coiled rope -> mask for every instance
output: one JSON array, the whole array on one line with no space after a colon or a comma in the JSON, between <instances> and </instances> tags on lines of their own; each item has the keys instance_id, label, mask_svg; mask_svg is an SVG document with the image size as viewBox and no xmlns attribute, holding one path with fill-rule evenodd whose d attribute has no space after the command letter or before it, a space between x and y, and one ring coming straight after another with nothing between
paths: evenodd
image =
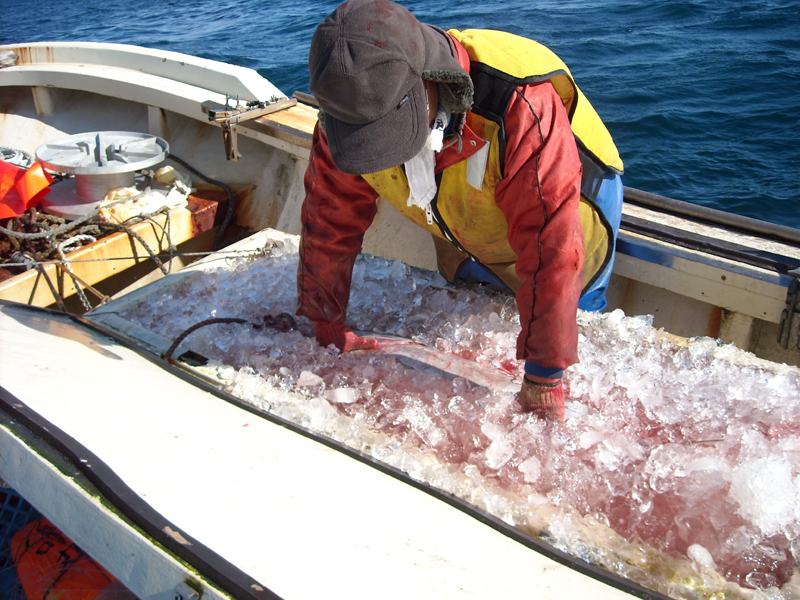
<instances>
[{"instance_id":1,"label":"coiled rope","mask_svg":"<svg viewBox=\"0 0 800 600\"><path fill-rule=\"evenodd\" d=\"M22 150L0 145L0 158L4 161L26 169L32 165L34 161L34 159L32 155Z\"/></svg>"},{"instance_id":2,"label":"coiled rope","mask_svg":"<svg viewBox=\"0 0 800 600\"><path fill-rule=\"evenodd\" d=\"M226 252L223 250L214 252L210 251L182 252L178 252L167 254L156 254L155 256L160 259L167 259L177 257L201 257L208 256L212 254L224 256L226 254L233 258L240 258L265 256L264 248L254 250L239 250ZM45 266L53 264L60 264L60 261L55 260L44 260L38 261L27 255L23 252L19 251L13 254L10 261L2 264L3 267L24 267L26 270L39 265ZM126 261L138 258L137 256L116 256L114 257L84 259L74 259L70 260L71 264L82 263L118 261Z\"/></svg>"},{"instance_id":3,"label":"coiled rope","mask_svg":"<svg viewBox=\"0 0 800 600\"><path fill-rule=\"evenodd\" d=\"M0 228L12 241L20 240L27 241L34 259L27 258L27 253L19 251L19 242L15 242L18 249L12 256L12 260L16 258L19 262L15 263L5 262L2 266L23 266L28 269L34 266L47 282L60 308L64 309L63 299L55 290L46 273L41 267L45 264L30 242L34 240L48 239L51 248L50 253L56 252L59 260L52 262L60 266L72 280L78 297L87 311L93 309L81 286L91 291L100 299L102 304L108 301L108 297L98 291L89 284L78 277L67 259L66 254L82 246L82 242L92 243L105 231L121 231L137 241L164 275L168 275L170 271L160 259L143 237L126 224L99 221L87 223L89 219L96 215L97 211L93 213L56 227L43 231L32 233L21 232L3 227ZM162 212L167 213L167 223L162 229L167 240L170 252L169 259L173 258L176 251L169 234L169 214L165 208L150 215L142 215L129 219L128 223L140 222L148 220L160 226L152 217ZM38 223L36 209L29 209L29 225L42 228L42 223ZM56 242L57 236L77 230L76 234L61 242ZM139 197L144 193L110 203L108 207Z\"/></svg>"},{"instance_id":4,"label":"coiled rope","mask_svg":"<svg viewBox=\"0 0 800 600\"><path fill-rule=\"evenodd\" d=\"M73 221L68 222L54 228L34 233L29 233L19 232L0 226L0 232L12 237L20 239L33 240L49 238L53 238L76 228L94 218L99 214L99 208ZM143 196L144 192L138 194L127 198L117 200L107 204L103 207L109 208L118 204L135 200Z\"/></svg>"}]
</instances>

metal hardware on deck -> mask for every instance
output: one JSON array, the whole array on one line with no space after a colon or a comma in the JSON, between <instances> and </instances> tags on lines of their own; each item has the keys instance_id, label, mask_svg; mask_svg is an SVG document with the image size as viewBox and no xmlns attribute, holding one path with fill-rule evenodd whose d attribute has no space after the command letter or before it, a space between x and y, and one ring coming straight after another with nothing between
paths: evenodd
<instances>
[{"instance_id":1,"label":"metal hardware on deck","mask_svg":"<svg viewBox=\"0 0 800 600\"><path fill-rule=\"evenodd\" d=\"M285 99L268 102L250 102L246 104L244 108L232 108L226 107L227 110L215 110L209 109L208 113L210 121L231 124L260 117L269 114L295 106L298 100L294 99Z\"/></svg>"},{"instance_id":2,"label":"metal hardware on deck","mask_svg":"<svg viewBox=\"0 0 800 600\"><path fill-rule=\"evenodd\" d=\"M800 349L800 320L798 316L800 313L800 267L787 273L794 276L794 280L788 289L786 300L786 306L782 312L777 341L783 349L788 349L792 338L795 340L794 347Z\"/></svg>"},{"instance_id":3,"label":"metal hardware on deck","mask_svg":"<svg viewBox=\"0 0 800 600\"><path fill-rule=\"evenodd\" d=\"M207 112L209 120L220 124L223 132L223 138L227 159L236 162L241 155L238 151L237 131L235 125L240 122L257 118L292 107L297 104L297 98L276 100L270 102L258 101L249 102L239 108L237 98L237 109L229 106L226 97L226 106L219 108L213 103L207 102L202 105Z\"/></svg>"},{"instance_id":4,"label":"metal hardware on deck","mask_svg":"<svg viewBox=\"0 0 800 600\"><path fill-rule=\"evenodd\" d=\"M236 126L223 121L222 126L223 139L226 155L226 159L231 161L238 162L238 158L242 155L238 151L238 139Z\"/></svg>"},{"instance_id":5,"label":"metal hardware on deck","mask_svg":"<svg viewBox=\"0 0 800 600\"><path fill-rule=\"evenodd\" d=\"M174 600L198 600L200 596L198 592L194 590L184 583L180 583L175 587L174 592Z\"/></svg>"},{"instance_id":6,"label":"metal hardware on deck","mask_svg":"<svg viewBox=\"0 0 800 600\"><path fill-rule=\"evenodd\" d=\"M36 149L36 159L46 168L54 172L69 174L73 177L52 188L51 192L41 203L47 212L69 219L76 219L93 213L110 190L135 186L135 172L158 164L165 160L169 152L169 144L163 139L149 134L125 131L100 131L76 134L44 143Z\"/></svg>"}]
</instances>

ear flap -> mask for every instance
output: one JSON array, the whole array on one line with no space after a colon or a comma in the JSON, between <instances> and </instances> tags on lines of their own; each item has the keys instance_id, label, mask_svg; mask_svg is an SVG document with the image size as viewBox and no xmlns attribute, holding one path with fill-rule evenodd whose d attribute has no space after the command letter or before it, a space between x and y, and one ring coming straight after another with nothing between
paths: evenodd
<instances>
[{"instance_id":1,"label":"ear flap","mask_svg":"<svg viewBox=\"0 0 800 600\"><path fill-rule=\"evenodd\" d=\"M474 91L472 81L466 73L436 70L423 72L423 79L438 82L439 102L444 109L453 114L463 114L469 111L473 103L473 95Z\"/></svg>"},{"instance_id":2,"label":"ear flap","mask_svg":"<svg viewBox=\"0 0 800 600\"><path fill-rule=\"evenodd\" d=\"M323 132L327 134L325 127L325 115L323 111L319 109L318 114L318 121L320 128Z\"/></svg>"}]
</instances>

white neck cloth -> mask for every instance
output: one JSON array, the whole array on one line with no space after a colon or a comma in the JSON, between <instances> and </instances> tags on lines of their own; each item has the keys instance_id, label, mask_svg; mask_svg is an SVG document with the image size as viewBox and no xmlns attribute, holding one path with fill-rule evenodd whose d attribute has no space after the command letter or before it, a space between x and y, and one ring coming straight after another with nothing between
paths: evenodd
<instances>
[{"instance_id":1,"label":"white neck cloth","mask_svg":"<svg viewBox=\"0 0 800 600\"><path fill-rule=\"evenodd\" d=\"M428 223L432 223L429 206L437 191L434 172L435 162L435 153L442 150L444 131L449 123L451 115L439 105L429 137L425 145L417 155L405 163L405 170L410 190L407 206L416 206L428 213Z\"/></svg>"}]
</instances>

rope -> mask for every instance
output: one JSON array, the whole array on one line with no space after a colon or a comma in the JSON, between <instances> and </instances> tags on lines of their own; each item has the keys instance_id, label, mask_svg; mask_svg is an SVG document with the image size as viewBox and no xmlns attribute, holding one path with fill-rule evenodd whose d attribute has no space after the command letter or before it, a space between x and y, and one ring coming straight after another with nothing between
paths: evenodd
<instances>
[{"instance_id":1,"label":"rope","mask_svg":"<svg viewBox=\"0 0 800 600\"><path fill-rule=\"evenodd\" d=\"M62 267L70 276L72 280L79 298L87 311L93 309L80 285L79 281L72 268L65 256L65 251L71 251L67 248L76 244L80 247L80 242L84 241L95 242L97 238L87 235L76 235L58 244L56 248L60 257L60 263Z\"/></svg>"},{"instance_id":2,"label":"rope","mask_svg":"<svg viewBox=\"0 0 800 600\"><path fill-rule=\"evenodd\" d=\"M40 278L44 278L54 299L59 307L64 313L68 313L62 297L53 284L43 266L47 264L54 264L60 267L70 275L83 304L87 311L92 309L85 294L81 294L80 285L91 292L100 299L100 305L105 304L111 300L111 297L105 295L69 270L69 264L65 261L64 263L54 262L47 263L37 262L31 257L22 253L15 254L23 254L22 260L26 259L28 264L37 271L37 278L32 287L31 297L27 303L31 303Z\"/></svg>"},{"instance_id":3,"label":"rope","mask_svg":"<svg viewBox=\"0 0 800 600\"><path fill-rule=\"evenodd\" d=\"M36 268L38 272L37 281L39 277L44 278L49 288L59 307L64 313L68 314L68 311L61 296L56 289L44 268L40 264L36 264ZM32 249L31 251L35 259L39 260L37 253ZM34 286L34 291L36 288L36 283Z\"/></svg>"},{"instance_id":4,"label":"rope","mask_svg":"<svg viewBox=\"0 0 800 600\"><path fill-rule=\"evenodd\" d=\"M161 228L167 241L169 253L167 257L170 268L166 267L159 257L149 246L142 237L125 224L108 223L100 221L85 225L89 221L94 219L99 213L100 206L90 213L70 222L42 231L29 233L15 231L9 227L0 226L0 232L4 233L17 251L12 257L12 262L1 263L3 267L15 267L36 268L40 276L44 276L59 305L65 311L62 300L57 293L42 266L49 264L59 264L72 279L78 296L87 310L92 308L81 286L89 289L105 302L105 297L75 275L70 263L112 260L125 260L138 259L138 256L97 259L84 259L67 261L65 254L71 250L70 246L80 241L96 242L96 236L89 234L109 228L122 231L138 241L165 277L171 270L171 259L178 256L206 255L217 251L235 212L235 197L232 189L225 183L208 177L182 159L171 154L168 157L202 179L225 190L228 196L227 213L215 236L211 252L178 253L170 237L170 219L168 211L165 226L160 224L152 217L162 211L147 215L135 217L125 223L138 219L147 220ZM30 259L21 250L20 240L26 242L32 251L31 241L48 239L54 245L59 257L58 261L44 262L39 254L34 253L34 259ZM24 151L0 146L2 159L23 166L20 161L28 160L29 164L33 164L33 157ZM119 199L103 206L107 208L123 203L134 201L145 194L146 190L131 197ZM77 234L56 246L55 237L82 227ZM42 229L42 224L36 222L37 216L35 209L31 209L29 224ZM54 250L45 251L45 255L50 255Z\"/></svg>"},{"instance_id":5,"label":"rope","mask_svg":"<svg viewBox=\"0 0 800 600\"><path fill-rule=\"evenodd\" d=\"M146 215L140 215L138 218L142 219L136 223L147 221L155 227L161 229L162 232L167 242L167 248L169 252L168 256L170 259L177 255L177 248L173 243L171 239L171 211L166 207L162 207L162 209ZM165 222L163 225L157 221L154 217L160 214L164 214L165 218ZM123 224L128 222L127 220ZM131 218L135 219L136 217Z\"/></svg>"},{"instance_id":6,"label":"rope","mask_svg":"<svg viewBox=\"0 0 800 600\"><path fill-rule=\"evenodd\" d=\"M108 260L110 259L95 259L67 261L66 254L82 246L82 242L92 243L97 241L97 236L104 230L122 231L139 243L163 274L168 275L170 271L144 239L127 225L100 221L85 225L86 221L98 213L96 209L93 214L86 215L76 220L45 231L34 233L18 232L2 227L0 229L8 234L13 246L18 249L12 256L12 261L0 263L4 268L16 266L21 266L28 270L33 267L37 269L38 277L44 277L60 308L67 313L63 302L43 268L47 264L57 264L72 279L77 296L87 311L93 308L85 293L84 288L96 295L103 305L109 298L76 275L70 263ZM157 211L151 215L144 215L133 217L127 223L147 220L160 227L166 238L170 252L169 259L174 258L175 248L169 233L169 215L167 211L167 221L163 226L152 217L163 211ZM47 238L53 248L44 252L48 255L54 251L58 254L58 261L42 261L40 255L34 251L31 240ZM36 222L38 215L33 207L24 217L31 219L26 226L42 227L41 223ZM80 227L77 234L56 244L55 236ZM35 256L35 260L20 250L18 239L26 243ZM107 205L111 206L138 198L146 192L131 197L118 200ZM14 223L26 224L25 220L13 219ZM134 255L127 260L140 258ZM91 236L89 232L97 234Z\"/></svg>"},{"instance_id":7,"label":"rope","mask_svg":"<svg viewBox=\"0 0 800 600\"><path fill-rule=\"evenodd\" d=\"M4 263L3 266L24 266L28 270L37 266L42 265L47 263L37 262L33 257L21 251L17 251L12 254L11 260L20 261L15 263L10 262L8 263Z\"/></svg>"},{"instance_id":8,"label":"rope","mask_svg":"<svg viewBox=\"0 0 800 600\"><path fill-rule=\"evenodd\" d=\"M97 242L96 238L90 235L76 235L64 241L57 245L57 249L61 255L65 252L70 252L78 248L82 245L80 242L86 241L90 243ZM74 248L70 247L76 245Z\"/></svg>"},{"instance_id":9,"label":"rope","mask_svg":"<svg viewBox=\"0 0 800 600\"><path fill-rule=\"evenodd\" d=\"M228 203L227 212L223 221L218 230L212 245L212 251L216 251L219 247L226 231L232 219L235 209L235 197L232 189L226 183L208 177L179 157L174 155L169 155L168 157L204 180L225 190L228 196ZM36 240L54 237L73 230L96 217L100 209L99 205L94 211L75 220L45 231L30 233L18 232L0 225L0 232L4 233L13 241L18 239L25 240ZM145 194L146 190L130 197L120 199L104 205L104 209L126 202L134 201ZM169 272L155 257L156 255L148 248L141 238L132 234L147 249L148 253L154 260L161 271L165 274ZM19 153L30 157L26 152L0 146L4 159L7 151L9 156L15 156ZM175 247L172 243L167 230L162 228L167 236L167 240L170 252L174 251ZM150 219L151 215L143 216L141 217ZM12 265L5 263L8 267Z\"/></svg>"},{"instance_id":10,"label":"rope","mask_svg":"<svg viewBox=\"0 0 800 600\"><path fill-rule=\"evenodd\" d=\"M26 169L32 165L34 161L34 159L32 155L22 150L0 145L0 158L4 161Z\"/></svg>"},{"instance_id":11,"label":"rope","mask_svg":"<svg viewBox=\"0 0 800 600\"><path fill-rule=\"evenodd\" d=\"M226 253L225 251L209 251L187 252L164 254L156 254L155 256L159 258L189 257L194 256L208 256L212 254L221 255L228 254L235 257L260 256L264 254L262 250L254 250L250 251L230 251ZM25 267L29 268L38 265L44 265L59 264L59 261L44 261L38 262L29 258L25 259L21 258L23 253L15 253L11 259L19 262L8 262L0 264L3 267ZM116 257L85 259L73 259L70 263L104 262L118 260L133 260L139 258L138 256L116 256Z\"/></svg>"},{"instance_id":12,"label":"rope","mask_svg":"<svg viewBox=\"0 0 800 600\"><path fill-rule=\"evenodd\" d=\"M107 228L121 230L137 240L142 246L164 275L168 275L169 271L143 238L129 227L123 224L101 222L95 224L102 228Z\"/></svg>"},{"instance_id":13,"label":"rope","mask_svg":"<svg viewBox=\"0 0 800 600\"><path fill-rule=\"evenodd\" d=\"M75 220L49 230L36 233L29 233L17 232L0 226L0 231L11 237L28 240L48 238L51 238L71 230L88 221L95 217L99 211L99 207L98 209ZM105 205L106 208L119 204L137 199L145 194L142 192L134 196L128 198L120 199Z\"/></svg>"}]
</instances>

